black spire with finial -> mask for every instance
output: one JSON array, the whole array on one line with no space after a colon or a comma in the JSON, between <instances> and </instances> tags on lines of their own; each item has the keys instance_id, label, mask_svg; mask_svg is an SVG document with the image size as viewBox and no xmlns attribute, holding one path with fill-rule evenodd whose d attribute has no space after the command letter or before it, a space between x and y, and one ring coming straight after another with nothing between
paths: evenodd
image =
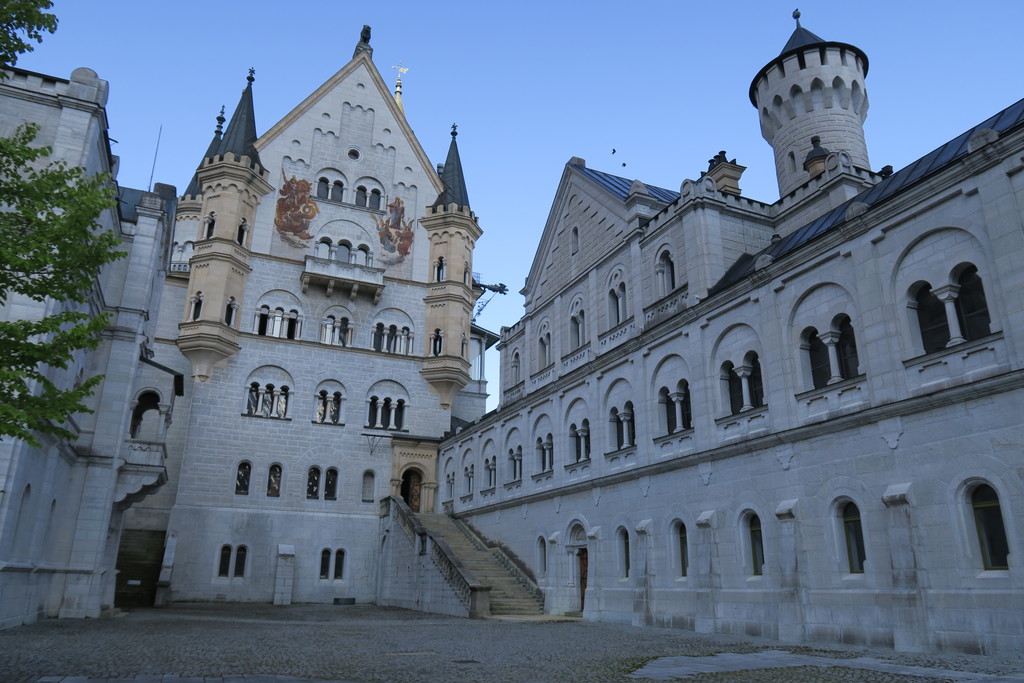
<instances>
[{"instance_id":1,"label":"black spire with finial","mask_svg":"<svg viewBox=\"0 0 1024 683\"><path fill-rule=\"evenodd\" d=\"M231 152L239 159L243 156L248 156L252 164L261 164L258 153L253 145L257 138L252 91L252 84L254 80L255 69L250 67L247 79L247 84L223 136L222 142L217 151L218 156Z\"/></svg>"},{"instance_id":2,"label":"black spire with finial","mask_svg":"<svg viewBox=\"0 0 1024 683\"><path fill-rule=\"evenodd\" d=\"M452 138L446 160L441 173L441 180L444 188L432 206L446 206L453 203L460 207L469 208L468 194L456 140L457 134L457 124L452 124L451 134Z\"/></svg>"},{"instance_id":3,"label":"black spire with finial","mask_svg":"<svg viewBox=\"0 0 1024 683\"><path fill-rule=\"evenodd\" d=\"M800 23L801 12L797 8L792 15L796 23L796 28L784 47L780 55L805 46L826 42L824 40L812 32L802 27Z\"/></svg>"},{"instance_id":4,"label":"black spire with finial","mask_svg":"<svg viewBox=\"0 0 1024 683\"><path fill-rule=\"evenodd\" d=\"M216 155L222 141L222 127L226 119L224 116L225 109L222 104L219 114L216 118L217 122L214 135L203 157L205 159ZM196 197L201 194L197 172L191 179L183 195Z\"/></svg>"}]
</instances>

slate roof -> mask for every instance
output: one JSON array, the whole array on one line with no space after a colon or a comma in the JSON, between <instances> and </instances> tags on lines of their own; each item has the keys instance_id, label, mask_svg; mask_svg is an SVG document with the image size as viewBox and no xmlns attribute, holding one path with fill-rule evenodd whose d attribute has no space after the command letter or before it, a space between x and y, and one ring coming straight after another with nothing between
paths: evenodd
<instances>
[{"instance_id":1,"label":"slate roof","mask_svg":"<svg viewBox=\"0 0 1024 683\"><path fill-rule=\"evenodd\" d=\"M581 166L571 166L574 170L587 177L611 194L624 201L628 198L633 180ZM679 192L669 190L651 185L645 184L650 195L657 200L667 203L671 203L677 200L680 196Z\"/></svg>"},{"instance_id":2,"label":"slate roof","mask_svg":"<svg viewBox=\"0 0 1024 683\"><path fill-rule=\"evenodd\" d=\"M252 163L262 165L254 145L257 138L253 103L252 88L253 77L250 75L246 86L224 134L216 153L221 156L230 151L238 157L248 156Z\"/></svg>"},{"instance_id":3,"label":"slate roof","mask_svg":"<svg viewBox=\"0 0 1024 683\"><path fill-rule=\"evenodd\" d=\"M209 158L216 155L217 151L221 144L221 133L219 126L210 143L206 152L203 157L203 159ZM201 188L199 184L197 171L192 177L185 191L183 196L191 196L196 197L201 194Z\"/></svg>"},{"instance_id":4,"label":"slate roof","mask_svg":"<svg viewBox=\"0 0 1024 683\"><path fill-rule=\"evenodd\" d=\"M468 193L456 141L457 134L453 125L452 137L447 157L441 175L443 189L432 206L445 206L453 202L460 207L469 207Z\"/></svg>"},{"instance_id":5,"label":"slate roof","mask_svg":"<svg viewBox=\"0 0 1024 683\"><path fill-rule=\"evenodd\" d=\"M754 266L761 254L768 254L776 260L796 250L815 239L829 232L845 222L845 213L851 204L859 202L871 207L879 205L959 160L968 154L969 142L980 129L990 128L1002 134L1024 124L1024 98L924 156L872 187L857 195L754 255L744 254L728 270L718 283L711 288L710 294L719 292L738 282L754 272Z\"/></svg>"},{"instance_id":6,"label":"slate roof","mask_svg":"<svg viewBox=\"0 0 1024 683\"><path fill-rule=\"evenodd\" d=\"M825 42L824 40L812 32L798 25L779 55L801 48Z\"/></svg>"}]
</instances>

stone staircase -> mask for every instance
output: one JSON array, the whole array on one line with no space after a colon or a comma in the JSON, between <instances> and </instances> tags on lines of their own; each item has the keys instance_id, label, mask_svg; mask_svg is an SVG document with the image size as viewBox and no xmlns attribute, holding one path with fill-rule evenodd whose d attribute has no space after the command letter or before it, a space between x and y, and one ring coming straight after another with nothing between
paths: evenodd
<instances>
[{"instance_id":1,"label":"stone staircase","mask_svg":"<svg viewBox=\"0 0 1024 683\"><path fill-rule=\"evenodd\" d=\"M500 551L483 547L483 542L474 543L447 515L419 513L415 516L421 524L433 534L441 536L464 567L470 571L480 583L490 587L490 610L492 616L507 615L543 615L543 599L537 587L531 583L528 587L522 583L528 581L525 577L519 578L502 564L498 557Z\"/></svg>"}]
</instances>

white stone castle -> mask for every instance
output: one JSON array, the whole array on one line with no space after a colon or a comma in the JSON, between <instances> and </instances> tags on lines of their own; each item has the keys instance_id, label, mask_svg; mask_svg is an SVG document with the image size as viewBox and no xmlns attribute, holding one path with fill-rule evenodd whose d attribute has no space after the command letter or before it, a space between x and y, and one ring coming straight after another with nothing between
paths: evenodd
<instances>
[{"instance_id":1,"label":"white stone castle","mask_svg":"<svg viewBox=\"0 0 1024 683\"><path fill-rule=\"evenodd\" d=\"M574 156L565 167L525 288L526 314L497 337L471 322L482 286L472 272L479 227L471 209L454 133L443 170L430 164L404 116L400 86L389 90L373 63L367 28L348 64L261 136L255 131L251 78L226 128L223 118L186 192L120 190L120 207L102 220L121 233L129 257L105 270L95 304L116 315L101 347L56 379L105 372L92 415L77 416L75 443L0 443L0 623L9 627L44 616L96 616L109 607L179 601L374 602L467 616L522 610L696 630L767 636L785 642L847 642L925 650L1017 654L1024 631L1024 567L1018 559L1024 526L1024 302L1024 100L1016 103L903 169L871 171L862 124L867 114L867 56L853 45L824 40L799 25L781 52L756 73L749 90L765 138L774 149L780 198L769 204L740 194L741 166L720 152L703 173L672 191L593 169ZM85 68L66 81L16 70L2 83L4 135L22 120L39 120L59 156L94 170L116 170L104 137L106 84ZM501 354L500 409L486 414L482 352L496 341ZM32 307L7 301L4 316L27 317Z\"/></svg>"}]
</instances>

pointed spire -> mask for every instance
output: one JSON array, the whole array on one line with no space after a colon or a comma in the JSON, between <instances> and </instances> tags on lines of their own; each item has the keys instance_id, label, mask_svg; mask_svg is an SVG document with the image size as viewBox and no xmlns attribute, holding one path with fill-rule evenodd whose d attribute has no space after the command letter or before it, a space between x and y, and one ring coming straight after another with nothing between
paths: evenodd
<instances>
[{"instance_id":1,"label":"pointed spire","mask_svg":"<svg viewBox=\"0 0 1024 683\"><path fill-rule=\"evenodd\" d=\"M802 27L800 23L801 12L797 8L792 15L796 23L796 28L784 47L780 54L784 54L793 50L810 45L827 42L812 32Z\"/></svg>"},{"instance_id":2,"label":"pointed spire","mask_svg":"<svg viewBox=\"0 0 1024 683\"><path fill-rule=\"evenodd\" d=\"M216 117L217 123L214 135L203 157L205 159L216 155L218 149L221 143L222 133L222 127L225 120L224 113L225 109L222 105L219 115ZM201 188L199 187L198 174L194 174L185 191L183 196L191 196L196 197L201 194Z\"/></svg>"},{"instance_id":3,"label":"pointed spire","mask_svg":"<svg viewBox=\"0 0 1024 683\"><path fill-rule=\"evenodd\" d=\"M237 159L247 155L253 164L261 163L253 143L257 140L252 90L255 70L251 67L247 79L247 85L243 91L240 101L234 112L223 136L222 142L217 151L220 156L230 152L235 154Z\"/></svg>"},{"instance_id":4,"label":"pointed spire","mask_svg":"<svg viewBox=\"0 0 1024 683\"><path fill-rule=\"evenodd\" d=\"M452 138L448 154L441 173L441 178L444 188L432 206L446 206L453 203L460 207L469 208L469 200L456 140L457 134L457 125L453 123L451 132Z\"/></svg>"},{"instance_id":5,"label":"pointed spire","mask_svg":"<svg viewBox=\"0 0 1024 683\"><path fill-rule=\"evenodd\" d=\"M408 68L402 66L400 61L398 66L393 66L392 68L397 70L398 74L395 87L394 96L396 103L403 114L405 113L404 106L402 99L402 75L408 71Z\"/></svg>"}]
</instances>

